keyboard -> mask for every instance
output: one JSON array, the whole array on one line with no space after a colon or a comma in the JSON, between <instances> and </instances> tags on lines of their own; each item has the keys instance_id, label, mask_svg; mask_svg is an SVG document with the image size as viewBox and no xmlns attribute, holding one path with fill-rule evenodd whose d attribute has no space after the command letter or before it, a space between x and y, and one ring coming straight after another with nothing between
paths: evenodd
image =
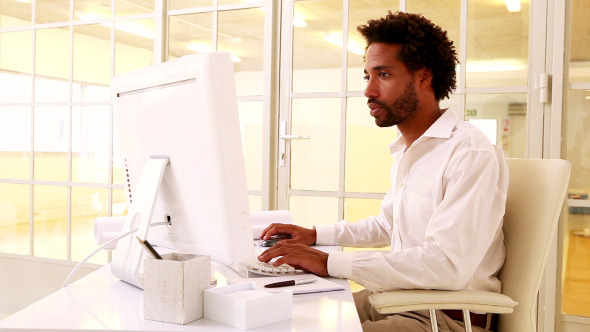
<instances>
[{"instance_id":1,"label":"keyboard","mask_svg":"<svg viewBox=\"0 0 590 332\"><path fill-rule=\"evenodd\" d=\"M266 249L256 248L254 257L249 260L249 261L242 263L242 266L251 272L264 275L271 276L294 275L297 271L295 268L287 264L283 264L278 266L271 265L277 258L273 259L267 263L259 261L257 257Z\"/></svg>"}]
</instances>

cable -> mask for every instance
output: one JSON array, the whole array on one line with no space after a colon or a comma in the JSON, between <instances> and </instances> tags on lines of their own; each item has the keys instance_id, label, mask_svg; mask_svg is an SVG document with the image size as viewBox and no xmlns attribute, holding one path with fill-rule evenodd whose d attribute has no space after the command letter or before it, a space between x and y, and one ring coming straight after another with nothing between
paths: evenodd
<instances>
[{"instance_id":1,"label":"cable","mask_svg":"<svg viewBox=\"0 0 590 332\"><path fill-rule=\"evenodd\" d=\"M130 235L138 230L138 228L129 231L123 234L119 235L119 236L108 241L96 249L77 264L68 276L62 285L61 288L68 286L70 280L80 268L82 264L91 258L97 253L101 250L108 246L112 243L120 240L125 237ZM150 225L150 227L164 225L169 225L169 222L159 222Z\"/></svg>"}]
</instances>

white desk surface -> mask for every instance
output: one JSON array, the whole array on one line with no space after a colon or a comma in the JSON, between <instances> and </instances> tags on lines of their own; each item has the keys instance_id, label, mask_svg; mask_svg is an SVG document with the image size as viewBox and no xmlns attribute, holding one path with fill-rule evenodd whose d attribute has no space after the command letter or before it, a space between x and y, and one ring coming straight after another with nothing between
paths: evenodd
<instances>
[{"instance_id":1,"label":"white desk surface","mask_svg":"<svg viewBox=\"0 0 590 332\"><path fill-rule=\"evenodd\" d=\"M143 291L112 276L109 264L98 270L20 311L0 321L0 330L41 330L52 331L59 330L102 331L106 330L137 331L239 331L241 330L203 318L186 325L179 325L147 320L143 319ZM345 291L298 295L294 296L292 319L261 327L247 331L299 331L303 332L316 331L327 332L362 331L348 282L344 280L329 278L345 287ZM220 279L219 286L225 285L225 281Z\"/></svg>"}]
</instances>

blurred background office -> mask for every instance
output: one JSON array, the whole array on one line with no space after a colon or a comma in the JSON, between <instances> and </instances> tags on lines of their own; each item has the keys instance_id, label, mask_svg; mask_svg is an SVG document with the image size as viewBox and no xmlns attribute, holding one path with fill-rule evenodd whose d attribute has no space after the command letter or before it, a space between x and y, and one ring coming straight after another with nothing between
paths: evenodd
<instances>
[{"instance_id":1,"label":"blurred background office","mask_svg":"<svg viewBox=\"0 0 590 332\"><path fill-rule=\"evenodd\" d=\"M229 51L233 58L236 81L251 210L289 209L298 223L307 226L345 219L353 221L378 212L381 199L388 188L391 159L386 145L396 138L396 130L376 127L365 105L363 71L364 42L355 27L395 9L420 13L447 30L459 53L458 87L451 99L441 103L483 130L492 142L502 147L507 157L564 158L573 164L569 195L556 243L541 290L539 320L540 331L588 331L590 319L590 143L590 1L579 0L211 0L0 0L0 283L3 295L0 301L0 319L55 290L72 267L94 249L93 224L96 217L125 215L127 207L124 166L119 154L109 86L112 76L203 51ZM108 251L93 257L87 271L111 261Z\"/></svg>"}]
</instances>

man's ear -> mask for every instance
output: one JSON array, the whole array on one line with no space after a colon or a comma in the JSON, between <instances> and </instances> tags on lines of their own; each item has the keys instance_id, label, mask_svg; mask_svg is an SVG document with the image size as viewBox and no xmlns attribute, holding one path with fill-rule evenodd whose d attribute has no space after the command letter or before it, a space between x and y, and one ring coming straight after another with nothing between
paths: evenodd
<instances>
[{"instance_id":1,"label":"man's ear","mask_svg":"<svg viewBox=\"0 0 590 332\"><path fill-rule=\"evenodd\" d=\"M420 85L420 86L425 87L429 85L431 85L433 77L432 71L430 69L426 68L422 68L422 69L417 70L418 77L417 78Z\"/></svg>"}]
</instances>

